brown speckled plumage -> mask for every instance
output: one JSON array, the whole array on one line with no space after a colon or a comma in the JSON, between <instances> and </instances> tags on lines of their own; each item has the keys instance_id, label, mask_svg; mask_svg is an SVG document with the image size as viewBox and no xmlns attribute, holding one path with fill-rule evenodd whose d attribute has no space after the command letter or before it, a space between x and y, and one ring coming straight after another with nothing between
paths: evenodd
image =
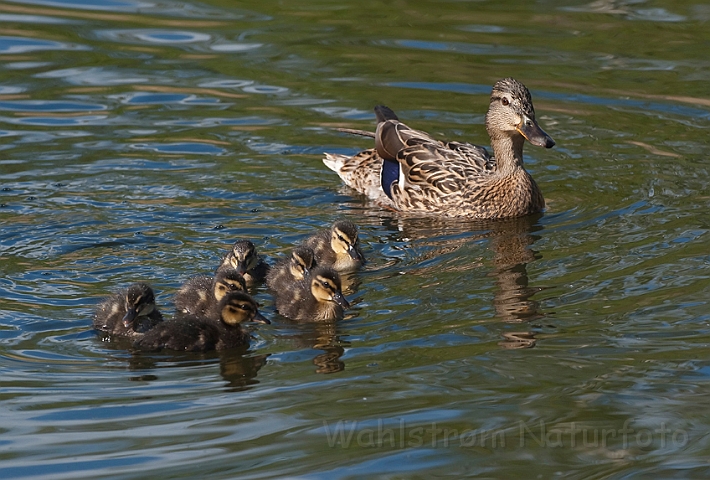
<instances>
[{"instance_id":1,"label":"brown speckled plumage","mask_svg":"<svg viewBox=\"0 0 710 480\"><path fill-rule=\"evenodd\" d=\"M283 316L299 321L327 321L343 319L344 309L349 308L349 304L342 294L340 277L336 271L327 267L316 267L304 280L294 283L288 287L274 293L276 310Z\"/></svg>"},{"instance_id":2,"label":"brown speckled plumage","mask_svg":"<svg viewBox=\"0 0 710 480\"><path fill-rule=\"evenodd\" d=\"M270 323L258 311L256 303L248 294L238 291L234 291L226 294L219 303L217 308L213 314L203 315L176 314L174 318L157 325L134 343L136 349L156 351L165 349L170 350L200 352L215 350L222 350L249 345L249 334L241 327L241 323L253 321L264 323Z\"/></svg>"},{"instance_id":3,"label":"brown speckled plumage","mask_svg":"<svg viewBox=\"0 0 710 480\"><path fill-rule=\"evenodd\" d=\"M163 320L162 315L156 307L154 293L151 287L144 283L136 283L102 300L97 306L93 319L93 325L96 330L107 333L113 336L135 338L139 337Z\"/></svg>"},{"instance_id":4,"label":"brown speckled plumage","mask_svg":"<svg viewBox=\"0 0 710 480\"><path fill-rule=\"evenodd\" d=\"M313 250L309 247L301 246L297 246L292 252L290 256L276 263L269 271L266 278L266 283L269 289L276 291L282 290L297 282L302 281L313 267L315 263Z\"/></svg>"},{"instance_id":5,"label":"brown speckled plumage","mask_svg":"<svg viewBox=\"0 0 710 480\"><path fill-rule=\"evenodd\" d=\"M247 291L245 280L233 267L222 267L216 272L215 276L201 275L189 278L176 293L174 299L176 311L182 314L188 314L205 316L211 314L225 294L231 291Z\"/></svg>"},{"instance_id":6,"label":"brown speckled plumage","mask_svg":"<svg viewBox=\"0 0 710 480\"><path fill-rule=\"evenodd\" d=\"M342 220L334 223L330 229L321 231L306 239L302 245L313 250L316 265L330 267L339 272L347 272L356 270L362 266L365 262L364 256L359 246L359 238L356 224L349 221Z\"/></svg>"},{"instance_id":7,"label":"brown speckled plumage","mask_svg":"<svg viewBox=\"0 0 710 480\"><path fill-rule=\"evenodd\" d=\"M232 247L223 258L217 270L224 268L234 268L242 275L248 286L252 286L262 282L265 280L269 267L262 257L257 254L255 246L251 241L245 240L239 240L234 243Z\"/></svg>"},{"instance_id":8,"label":"brown speckled plumage","mask_svg":"<svg viewBox=\"0 0 710 480\"><path fill-rule=\"evenodd\" d=\"M555 142L537 125L534 109L529 91L523 84L510 77L497 82L493 88L486 120L486 128L491 140L494 156L490 156L484 148L466 143L438 141L425 133L412 129L398 121L396 115L386 107L377 107L378 126L375 135L375 147L351 157L341 155L325 154L324 163L338 174L346 184L371 198L383 206L406 212L468 218L504 218L521 216L543 211L545 203L539 187L523 166L523 146L526 139L536 146L551 148ZM390 183L391 193L388 197L381 185L382 165L385 160L397 161L400 175Z\"/></svg>"}]
</instances>

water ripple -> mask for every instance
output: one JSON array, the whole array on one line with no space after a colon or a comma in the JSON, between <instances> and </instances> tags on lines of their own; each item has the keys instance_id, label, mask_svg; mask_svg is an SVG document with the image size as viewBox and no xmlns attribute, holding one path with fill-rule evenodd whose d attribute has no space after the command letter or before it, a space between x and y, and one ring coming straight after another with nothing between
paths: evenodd
<instances>
[{"instance_id":1,"label":"water ripple","mask_svg":"<svg viewBox=\"0 0 710 480\"><path fill-rule=\"evenodd\" d=\"M54 41L28 38L22 37L0 36L0 54L13 54L28 53L40 51L57 50L90 50L89 46Z\"/></svg>"},{"instance_id":2,"label":"water ripple","mask_svg":"<svg viewBox=\"0 0 710 480\"><path fill-rule=\"evenodd\" d=\"M78 112L100 110L106 110L107 106L99 104L90 104L81 102L77 102L56 100L20 100L0 101L0 110L5 110L23 112Z\"/></svg>"},{"instance_id":3,"label":"water ripple","mask_svg":"<svg viewBox=\"0 0 710 480\"><path fill-rule=\"evenodd\" d=\"M127 43L175 45L197 43L204 43L210 41L212 37L208 34L186 31L174 30L140 29L106 30L97 31L96 34L99 38L118 42Z\"/></svg>"}]
</instances>

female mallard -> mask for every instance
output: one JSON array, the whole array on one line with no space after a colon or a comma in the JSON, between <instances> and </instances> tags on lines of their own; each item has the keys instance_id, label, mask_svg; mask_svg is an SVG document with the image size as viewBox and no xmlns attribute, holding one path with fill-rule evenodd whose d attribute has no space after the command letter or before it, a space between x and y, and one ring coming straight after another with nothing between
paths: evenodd
<instances>
[{"instance_id":1,"label":"female mallard","mask_svg":"<svg viewBox=\"0 0 710 480\"><path fill-rule=\"evenodd\" d=\"M268 264L257 254L255 246L251 241L245 240L239 240L234 243L231 250L224 256L218 269L225 268L235 268L241 274L248 285L252 285L263 282L265 278L269 268Z\"/></svg>"},{"instance_id":2,"label":"female mallard","mask_svg":"<svg viewBox=\"0 0 710 480\"><path fill-rule=\"evenodd\" d=\"M375 148L364 151L352 157L327 153L323 162L338 174L347 185L388 207L405 212L486 219L522 216L542 211L545 203L538 186L523 166L523 148L525 140L536 146L550 148L556 144L537 124L530 93L523 84L511 78L497 81L493 88L485 123L494 153L492 158L484 148L466 143L438 141L425 133L411 129L398 121L397 117L388 107L380 106L375 109L378 122L375 138Z\"/></svg>"},{"instance_id":3,"label":"female mallard","mask_svg":"<svg viewBox=\"0 0 710 480\"><path fill-rule=\"evenodd\" d=\"M124 337L138 337L162 321L162 314L156 309L154 292L148 284L142 283L136 283L102 300L97 307L93 320L93 325L95 329L112 335Z\"/></svg>"},{"instance_id":4,"label":"female mallard","mask_svg":"<svg viewBox=\"0 0 710 480\"><path fill-rule=\"evenodd\" d=\"M240 326L244 322L250 322L271 323L258 312L256 303L246 292L234 291L225 295L220 301L214 314L206 315L194 315L177 313L175 317L156 326L136 341L133 346L139 349L155 351L164 349L182 351L202 352L213 350L222 350L249 345L249 334Z\"/></svg>"},{"instance_id":5,"label":"female mallard","mask_svg":"<svg viewBox=\"0 0 710 480\"><path fill-rule=\"evenodd\" d=\"M350 305L342 294L340 277L336 271L327 267L316 267L304 280L294 283L279 291L274 292L276 309L283 316L299 321L329 321L342 319L344 312Z\"/></svg>"},{"instance_id":6,"label":"female mallard","mask_svg":"<svg viewBox=\"0 0 710 480\"><path fill-rule=\"evenodd\" d=\"M310 247L300 246L295 248L289 258L281 260L269 270L266 279L267 286L272 290L277 292L289 287L292 284L301 281L307 276L314 265L314 252Z\"/></svg>"},{"instance_id":7,"label":"female mallard","mask_svg":"<svg viewBox=\"0 0 710 480\"><path fill-rule=\"evenodd\" d=\"M333 267L336 271L343 272L354 271L365 263L364 255L360 249L357 227L353 222L340 220L334 223L330 229L321 231L306 239L302 245L313 250L316 265Z\"/></svg>"},{"instance_id":8,"label":"female mallard","mask_svg":"<svg viewBox=\"0 0 710 480\"><path fill-rule=\"evenodd\" d=\"M243 277L236 269L229 267L219 268L214 277L202 275L189 278L175 294L174 301L177 312L195 315L207 315L215 309L222 298L230 291L248 291Z\"/></svg>"}]
</instances>

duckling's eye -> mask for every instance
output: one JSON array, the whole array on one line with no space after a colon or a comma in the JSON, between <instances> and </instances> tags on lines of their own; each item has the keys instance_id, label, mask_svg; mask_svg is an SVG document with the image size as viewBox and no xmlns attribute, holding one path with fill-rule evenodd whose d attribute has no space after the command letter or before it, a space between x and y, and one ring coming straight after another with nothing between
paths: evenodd
<instances>
[{"instance_id":1,"label":"duckling's eye","mask_svg":"<svg viewBox=\"0 0 710 480\"><path fill-rule=\"evenodd\" d=\"M501 101L502 105L507 106L511 103L507 97L502 97Z\"/></svg>"},{"instance_id":2,"label":"duckling's eye","mask_svg":"<svg viewBox=\"0 0 710 480\"><path fill-rule=\"evenodd\" d=\"M533 126L533 122L532 121L528 119L529 120L526 120L525 124L527 127L531 127Z\"/></svg>"}]
</instances>

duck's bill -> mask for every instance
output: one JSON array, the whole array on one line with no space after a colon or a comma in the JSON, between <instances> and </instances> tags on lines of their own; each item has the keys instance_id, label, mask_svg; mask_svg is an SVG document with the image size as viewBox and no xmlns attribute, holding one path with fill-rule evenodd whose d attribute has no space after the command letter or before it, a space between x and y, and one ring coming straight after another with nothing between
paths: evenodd
<instances>
[{"instance_id":1,"label":"duck's bill","mask_svg":"<svg viewBox=\"0 0 710 480\"><path fill-rule=\"evenodd\" d=\"M132 327L134 322L138 315L137 310L134 308L129 308L124 316L122 320L124 327L128 328Z\"/></svg>"},{"instance_id":2,"label":"duck's bill","mask_svg":"<svg viewBox=\"0 0 710 480\"><path fill-rule=\"evenodd\" d=\"M533 145L548 148L552 148L555 144L554 140L540 128L537 122L524 119L516 129Z\"/></svg>"},{"instance_id":3,"label":"duck's bill","mask_svg":"<svg viewBox=\"0 0 710 480\"><path fill-rule=\"evenodd\" d=\"M345 309L351 308L349 303L341 293L336 293L333 297L333 301Z\"/></svg>"},{"instance_id":4,"label":"duck's bill","mask_svg":"<svg viewBox=\"0 0 710 480\"><path fill-rule=\"evenodd\" d=\"M259 312L257 311L252 321L258 323L267 324L271 324L271 322Z\"/></svg>"},{"instance_id":5,"label":"duck's bill","mask_svg":"<svg viewBox=\"0 0 710 480\"><path fill-rule=\"evenodd\" d=\"M348 251L348 252L350 256L353 260L360 261L361 263L365 263L364 257L363 256L358 249L353 246L349 246Z\"/></svg>"}]
</instances>

